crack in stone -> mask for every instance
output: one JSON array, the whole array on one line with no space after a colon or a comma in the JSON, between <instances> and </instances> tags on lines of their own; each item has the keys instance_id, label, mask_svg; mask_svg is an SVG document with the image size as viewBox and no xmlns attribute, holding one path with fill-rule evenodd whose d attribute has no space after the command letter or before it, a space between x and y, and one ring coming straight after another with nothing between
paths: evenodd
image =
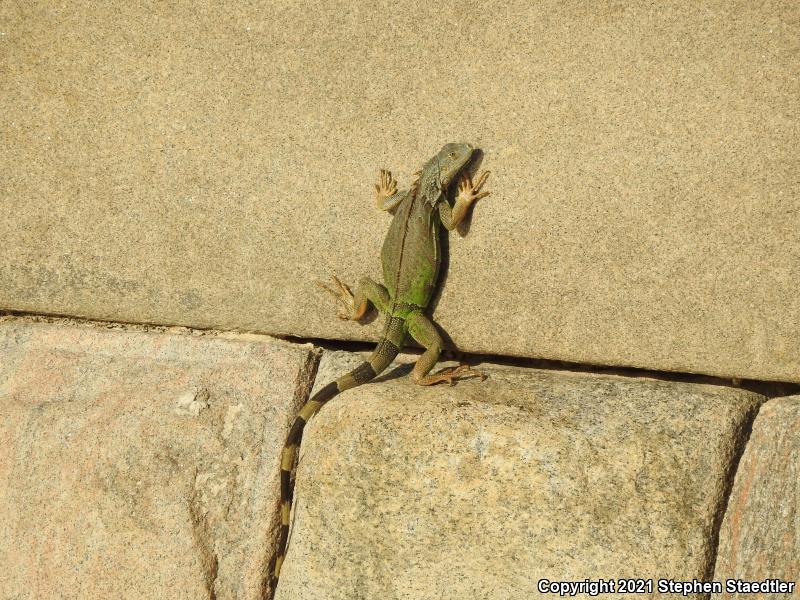
<instances>
[{"instance_id":1,"label":"crack in stone","mask_svg":"<svg viewBox=\"0 0 800 600\"><path fill-rule=\"evenodd\" d=\"M724 517L727 512L733 488L735 478L740 462L750 438L755 420L759 412L768 399L765 398L765 401L753 407L745 416L735 434L733 451L724 480L721 499L713 517L710 542L710 554L703 577L704 581L713 581L718 555L721 528ZM710 598L711 593L700 596L706 600Z\"/></svg>"},{"instance_id":2,"label":"crack in stone","mask_svg":"<svg viewBox=\"0 0 800 600\"><path fill-rule=\"evenodd\" d=\"M306 356L304 364L300 368L294 383L295 390L292 400L293 411L289 416L290 421L285 428L287 432L297 412L309 398L315 382L323 352L322 348L313 348ZM278 502L272 512L271 528L275 542L266 556L263 565L259 596L264 600L272 600L274 596L274 590L270 590L268 583L271 575L268 571L268 566L277 550L278 529L280 522L280 505Z\"/></svg>"},{"instance_id":3,"label":"crack in stone","mask_svg":"<svg viewBox=\"0 0 800 600\"><path fill-rule=\"evenodd\" d=\"M213 548L213 541L206 513L202 509L201 502L198 496L197 481L198 470L196 469L192 480L188 503L193 537L200 553L200 557L203 568L203 574L208 595L208 600L216 600L216 583L219 567L219 560Z\"/></svg>"}]
</instances>

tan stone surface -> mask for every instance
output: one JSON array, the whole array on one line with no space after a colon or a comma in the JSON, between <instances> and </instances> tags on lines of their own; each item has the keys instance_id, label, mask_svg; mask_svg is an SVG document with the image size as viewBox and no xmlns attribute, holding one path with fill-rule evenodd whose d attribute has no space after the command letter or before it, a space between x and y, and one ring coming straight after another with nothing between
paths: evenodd
<instances>
[{"instance_id":1,"label":"tan stone surface","mask_svg":"<svg viewBox=\"0 0 800 600\"><path fill-rule=\"evenodd\" d=\"M763 405L753 425L753 430L738 468L733 489L721 530L715 578L722 581L731 578L760 582L771 578L796 583L794 594L766 593L759 598L800 598L800 476L800 395L770 401ZM726 593L724 597L753 598L752 594Z\"/></svg>"},{"instance_id":2,"label":"tan stone surface","mask_svg":"<svg viewBox=\"0 0 800 600\"><path fill-rule=\"evenodd\" d=\"M463 350L764 379L800 381L800 269L798 161L800 3L687 0L669 3L482 1L322 2L310 4L259 0L235 5L202 1L161 3L13 0L0 4L0 240L0 307L128 321L236 328L319 337L373 339L378 330L338 322L312 282L336 272L352 283L363 275L380 276L379 249L389 220L373 208L372 186L378 167L392 168L406 185L412 172L445 141L468 140L484 150L493 195L478 204L467 237L451 236L451 269L436 317Z\"/></svg>"},{"instance_id":3,"label":"tan stone surface","mask_svg":"<svg viewBox=\"0 0 800 600\"><path fill-rule=\"evenodd\" d=\"M715 515L721 510L735 445L763 397L741 390L727 387L480 365L491 374L485 382L466 381L454 386L416 387L406 378L394 378L348 391L326 406L307 427L300 457L293 532L276 600L332 600L378 598L387 600L524 599L543 597L536 589L540 577L556 581L617 577L673 577L681 580L711 576ZM354 361L324 354L317 382L350 367Z\"/></svg>"},{"instance_id":4,"label":"tan stone surface","mask_svg":"<svg viewBox=\"0 0 800 600\"><path fill-rule=\"evenodd\" d=\"M295 405L307 391L310 348L271 340L241 340L181 334L136 332L0 321L0 598L6 600L97 599L263 599L261 587L277 524L278 481L277 456Z\"/></svg>"}]
</instances>

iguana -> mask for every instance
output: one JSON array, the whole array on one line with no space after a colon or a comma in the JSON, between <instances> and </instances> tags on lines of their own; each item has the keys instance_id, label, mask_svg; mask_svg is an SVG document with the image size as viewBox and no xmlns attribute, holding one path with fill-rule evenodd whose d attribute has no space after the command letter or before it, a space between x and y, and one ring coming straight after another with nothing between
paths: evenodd
<instances>
[{"instance_id":1,"label":"iguana","mask_svg":"<svg viewBox=\"0 0 800 600\"><path fill-rule=\"evenodd\" d=\"M289 534L290 512L294 486L291 475L304 426L326 402L341 392L370 381L385 369L399 353L407 334L425 348L412 370L411 377L416 384L426 385L444 382L452 383L454 378L462 376L486 376L463 365L429 375L443 350L443 341L434 324L424 313L436 288L440 263L440 224L450 231L456 228L465 217L470 206L490 193L481 190L490 172L485 172L473 182L465 167L473 156L474 148L467 143L448 143L426 163L409 189L398 192L396 181L389 171L381 170L375 187L377 208L395 213L381 252L384 286L368 278L361 279L354 293L334 275L332 284L320 284L323 289L334 295L339 305L338 318L359 321L365 314L370 303L387 316L380 341L369 359L353 370L323 387L303 405L288 434L281 456L281 525L277 552L270 565L270 586L275 589L285 555ZM457 194L452 208L445 192L459 174Z\"/></svg>"}]
</instances>

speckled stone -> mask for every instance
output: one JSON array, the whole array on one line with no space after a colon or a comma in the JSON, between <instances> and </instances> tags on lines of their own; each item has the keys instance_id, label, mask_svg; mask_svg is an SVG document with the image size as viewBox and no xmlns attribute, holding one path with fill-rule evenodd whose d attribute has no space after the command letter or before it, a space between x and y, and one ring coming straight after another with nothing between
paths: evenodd
<instances>
[{"instance_id":1,"label":"speckled stone","mask_svg":"<svg viewBox=\"0 0 800 600\"><path fill-rule=\"evenodd\" d=\"M22 323L11 320L0 324L0 599L9 600L186 599L264 599L261 588L270 551L276 539L278 490L278 454L296 405L308 391L311 348L268 339L225 339L214 336L110 330L96 327Z\"/></svg>"},{"instance_id":2,"label":"speckled stone","mask_svg":"<svg viewBox=\"0 0 800 600\"><path fill-rule=\"evenodd\" d=\"M758 582L770 579L797 582L793 595L777 593L760 595L759 598L800 598L800 494L800 395L771 400L763 405L753 425L753 430L738 468L733 489L721 530L715 578L722 581L732 578ZM726 593L722 597L752 598L752 594Z\"/></svg>"},{"instance_id":3,"label":"speckled stone","mask_svg":"<svg viewBox=\"0 0 800 600\"><path fill-rule=\"evenodd\" d=\"M800 381L800 236L798 53L800 3L784 1L685 0L649 3L505 0L419 0L304 3L254 0L231 6L205 0L162 3L27 0L0 3L0 138L0 308L127 321L245 329L312 337L375 339L379 329L340 322L313 282L337 273L350 283L382 273L378 258L389 218L374 208L372 186L379 168L393 169L402 184L446 141L466 140L482 148L492 195L476 204L467 236L450 235L450 272L435 315L456 344L466 351L761 379Z\"/></svg>"},{"instance_id":4,"label":"speckled stone","mask_svg":"<svg viewBox=\"0 0 800 600\"><path fill-rule=\"evenodd\" d=\"M701 578L713 572L714 522L722 507L736 447L763 397L737 388L653 380L480 365L490 376L486 381L466 380L454 386L417 387L406 377L395 377L347 391L326 406L307 427L301 451L292 537L276 600L357 600L526 599L544 597L536 588L541 578L557 581L618 577L650 577ZM356 360L323 357L318 382L351 367Z\"/></svg>"}]
</instances>

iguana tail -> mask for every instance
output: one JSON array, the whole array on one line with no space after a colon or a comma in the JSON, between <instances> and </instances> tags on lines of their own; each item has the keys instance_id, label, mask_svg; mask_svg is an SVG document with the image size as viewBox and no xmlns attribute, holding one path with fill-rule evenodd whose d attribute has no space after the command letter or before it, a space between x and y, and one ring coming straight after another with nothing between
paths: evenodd
<instances>
[{"instance_id":1,"label":"iguana tail","mask_svg":"<svg viewBox=\"0 0 800 600\"><path fill-rule=\"evenodd\" d=\"M405 321L401 318L390 316L387 321L382 339L369 359L350 372L323 387L303 405L290 430L281 454L281 525L277 552L270 564L270 588L275 590L286 551L289 534L290 513L294 487L292 476L296 452L299 447L305 425L329 400L345 390L361 385L373 379L385 369L398 354L406 331Z\"/></svg>"}]
</instances>

